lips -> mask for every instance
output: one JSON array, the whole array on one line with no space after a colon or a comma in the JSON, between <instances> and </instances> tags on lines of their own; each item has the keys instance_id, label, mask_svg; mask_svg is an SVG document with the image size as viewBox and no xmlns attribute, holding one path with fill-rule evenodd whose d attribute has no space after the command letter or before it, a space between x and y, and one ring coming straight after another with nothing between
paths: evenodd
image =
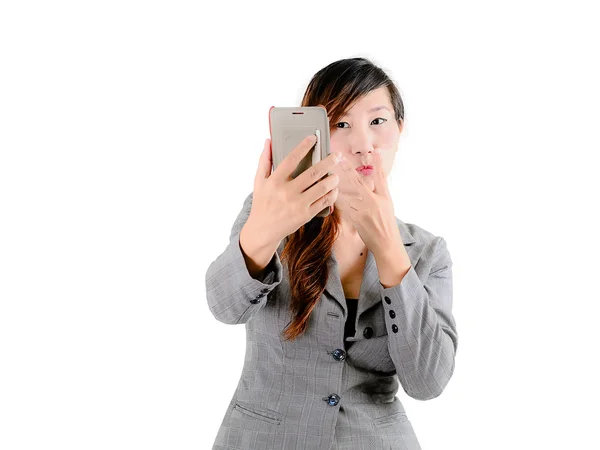
<instances>
[{"instance_id":1,"label":"lips","mask_svg":"<svg viewBox=\"0 0 600 450\"><path fill-rule=\"evenodd\" d=\"M373 166L371 165L363 165L358 167L357 166L356 171L359 173L363 175L371 175L373 172Z\"/></svg>"}]
</instances>

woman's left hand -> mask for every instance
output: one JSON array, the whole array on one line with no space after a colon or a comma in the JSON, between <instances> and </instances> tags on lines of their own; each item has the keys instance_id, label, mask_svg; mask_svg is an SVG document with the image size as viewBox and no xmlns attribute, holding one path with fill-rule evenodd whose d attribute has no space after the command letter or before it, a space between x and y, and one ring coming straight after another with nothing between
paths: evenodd
<instances>
[{"instance_id":1,"label":"woman's left hand","mask_svg":"<svg viewBox=\"0 0 600 450\"><path fill-rule=\"evenodd\" d=\"M358 190L360 197L351 197L344 203L342 195L338 196L338 203L342 200L341 209L346 210L363 242L374 255L385 251L389 246L402 242L396 219L392 200L385 176L381 153L376 150L374 154L374 191L365 183L363 177L351 165L345 157L340 163L345 175Z\"/></svg>"}]
</instances>

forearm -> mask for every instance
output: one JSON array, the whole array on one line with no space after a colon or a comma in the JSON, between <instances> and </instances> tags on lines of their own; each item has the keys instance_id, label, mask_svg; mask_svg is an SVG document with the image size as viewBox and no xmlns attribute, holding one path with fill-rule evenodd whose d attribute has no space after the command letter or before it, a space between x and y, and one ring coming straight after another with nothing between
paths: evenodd
<instances>
[{"instance_id":1,"label":"forearm","mask_svg":"<svg viewBox=\"0 0 600 450\"><path fill-rule=\"evenodd\" d=\"M401 239L385 246L374 254L374 256L377 266L380 282L385 289L400 284L402 280L409 270L411 266L411 262L402 242Z\"/></svg>"},{"instance_id":2,"label":"forearm","mask_svg":"<svg viewBox=\"0 0 600 450\"><path fill-rule=\"evenodd\" d=\"M382 252L375 257L381 276L381 296L389 339L388 348L404 390L413 398L423 400L434 398L441 394L454 372L458 335L452 311L452 262L444 239L440 239L434 252L433 263L421 262L420 268L413 266L397 245L389 245L386 252Z\"/></svg>"}]
</instances>

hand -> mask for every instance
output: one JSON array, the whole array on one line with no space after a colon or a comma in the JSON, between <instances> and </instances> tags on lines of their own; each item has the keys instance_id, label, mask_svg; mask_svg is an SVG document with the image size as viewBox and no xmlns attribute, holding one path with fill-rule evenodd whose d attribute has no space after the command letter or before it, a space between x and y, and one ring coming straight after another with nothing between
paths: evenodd
<instances>
[{"instance_id":1,"label":"hand","mask_svg":"<svg viewBox=\"0 0 600 450\"><path fill-rule=\"evenodd\" d=\"M265 240L280 241L297 230L314 217L326 207L333 205L337 198L339 177L335 174L327 176L338 162L334 154L330 154L327 158L319 162L293 179L292 174L300 162L314 146L316 139L315 134L307 136L292 152L291 151L271 174L272 162L271 140L267 139L259 161L259 166L255 175L252 207L247 222L251 224L254 230L258 230Z\"/></svg>"},{"instance_id":2,"label":"hand","mask_svg":"<svg viewBox=\"0 0 600 450\"><path fill-rule=\"evenodd\" d=\"M345 196L340 195L337 202L338 209L347 211L352 222L362 240L372 253L376 254L384 251L388 246L402 241L396 220L393 204L386 180L380 152L376 148L375 153L373 178L375 183L373 192L365 182L363 176L358 173L345 157L341 161L343 173L359 191L359 197L351 197L346 201Z\"/></svg>"}]
</instances>

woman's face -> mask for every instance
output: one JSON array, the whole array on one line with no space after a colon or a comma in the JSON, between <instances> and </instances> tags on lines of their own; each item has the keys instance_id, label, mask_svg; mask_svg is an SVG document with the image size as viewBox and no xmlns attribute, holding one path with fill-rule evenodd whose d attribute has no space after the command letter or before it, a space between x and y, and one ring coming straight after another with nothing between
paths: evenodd
<instances>
[{"instance_id":1,"label":"woman's face","mask_svg":"<svg viewBox=\"0 0 600 450\"><path fill-rule=\"evenodd\" d=\"M380 148L382 161L386 180L390 172L398 146L399 137L403 127L396 122L387 87L382 87L372 91L358 100L335 124L331 124L332 130L330 134L330 152L340 151L346 157L353 168L357 168L362 165L374 165L375 156L374 152L375 148ZM338 196L356 196L358 190L345 175L341 165L336 165L333 170L339 177L339 191ZM372 190L374 189L374 174L368 175L358 174L363 177L367 186ZM382 106L388 109L371 110Z\"/></svg>"}]
</instances>

